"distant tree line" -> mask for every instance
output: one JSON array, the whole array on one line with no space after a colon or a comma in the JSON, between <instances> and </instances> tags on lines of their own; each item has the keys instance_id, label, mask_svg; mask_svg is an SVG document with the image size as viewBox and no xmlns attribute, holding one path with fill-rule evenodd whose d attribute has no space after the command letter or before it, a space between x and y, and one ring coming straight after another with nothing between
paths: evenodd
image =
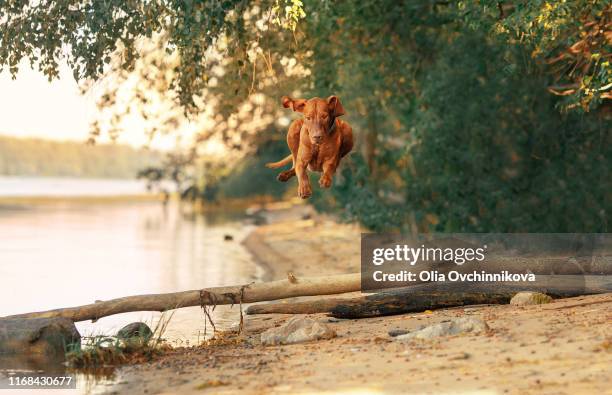
<instances>
[{"instance_id":1,"label":"distant tree line","mask_svg":"<svg viewBox=\"0 0 612 395\"><path fill-rule=\"evenodd\" d=\"M31 138L19 138L0 136L0 175L9 176L38 176L63 177L116 178L136 178L138 171L144 167L158 165L161 161L162 155L158 152L143 149L139 150L128 146L113 144L86 145L79 142L65 142Z\"/></svg>"}]
</instances>

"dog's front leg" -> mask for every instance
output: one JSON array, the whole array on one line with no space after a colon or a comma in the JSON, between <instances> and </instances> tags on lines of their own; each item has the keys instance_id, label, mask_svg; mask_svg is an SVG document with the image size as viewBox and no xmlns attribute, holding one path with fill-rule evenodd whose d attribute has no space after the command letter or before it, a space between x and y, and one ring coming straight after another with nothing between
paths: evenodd
<instances>
[{"instance_id":1,"label":"dog's front leg","mask_svg":"<svg viewBox=\"0 0 612 395\"><path fill-rule=\"evenodd\" d=\"M323 188L329 188L332 182L332 178L335 172L337 165L338 160L334 158L323 163L322 168L322 174L319 180L319 185Z\"/></svg>"},{"instance_id":2,"label":"dog's front leg","mask_svg":"<svg viewBox=\"0 0 612 395\"><path fill-rule=\"evenodd\" d=\"M312 194L312 189L310 183L309 177L307 171L307 162L302 162L300 161L297 165L295 169L298 180L298 196L303 199L309 198Z\"/></svg>"},{"instance_id":3,"label":"dog's front leg","mask_svg":"<svg viewBox=\"0 0 612 395\"><path fill-rule=\"evenodd\" d=\"M297 160L295 164L295 171L298 181L298 196L304 200L312 195L312 191L309 178L307 171L307 167L309 162L311 158L311 154L310 150L306 149L302 149L302 146L301 146L297 156Z\"/></svg>"}]
</instances>

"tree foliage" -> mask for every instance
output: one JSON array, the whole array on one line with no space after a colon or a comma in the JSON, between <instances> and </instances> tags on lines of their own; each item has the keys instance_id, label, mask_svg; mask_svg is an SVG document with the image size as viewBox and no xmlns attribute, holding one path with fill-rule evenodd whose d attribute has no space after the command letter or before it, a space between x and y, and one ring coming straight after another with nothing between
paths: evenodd
<instances>
[{"instance_id":1,"label":"tree foliage","mask_svg":"<svg viewBox=\"0 0 612 395\"><path fill-rule=\"evenodd\" d=\"M341 27L328 48L334 58L351 60L338 66L333 79L321 81L320 91L341 87L342 98L352 100L347 106L360 112L350 120L366 132L361 141L363 159L354 155L352 163L344 168L339 183L329 196L322 197L321 208L340 206L347 218L360 220L374 230L401 229L428 231L606 231L609 221L611 184L607 175L611 164L609 111L601 95L585 106L567 107L568 101L548 92L558 75L525 42L508 38L507 32L499 30L499 8L483 7L481 3L446 5L427 3L378 2L335 9ZM531 11L514 5L515 13ZM331 23L328 35L337 30ZM315 71L314 75L330 75L326 72ZM582 93L576 91L576 98L582 101Z\"/></svg>"},{"instance_id":2,"label":"tree foliage","mask_svg":"<svg viewBox=\"0 0 612 395\"><path fill-rule=\"evenodd\" d=\"M446 22L457 21L473 28L504 36L508 42L518 41L530 47L532 57L540 58L551 65L555 85L550 89L561 95L572 95L584 107L589 107L591 102L610 97L612 72L610 63L612 8L608 2L599 0L557 1L511 1L471 0L451 3L434 1L396 2L313 1L305 6L298 0L227 0L221 1L115 0L93 1L67 0L45 0L34 2L26 0L1 0L0 5L0 65L8 68L15 75L21 60L26 59L51 78L58 77L58 61L65 58L73 69L76 80L99 79L119 54L120 69L131 70L141 53L139 46L140 38L151 38L156 34L165 34L164 49L168 55L178 55L169 87L186 110L198 111L194 98L206 89L213 69L221 60L210 55L221 39L227 40L224 50L238 64L237 72L249 76L249 51L256 45L270 56L280 53L291 54L295 48L290 43L292 37L275 30L274 26L294 31L309 9L311 19L305 22L311 27L322 28L333 26L344 29L339 23L365 23L359 30L366 35L371 16L374 20L389 19L388 31L398 21L415 22L414 18L433 21L432 12L439 13ZM297 34L306 39L329 39L334 42L334 37L318 34L311 29L308 35ZM268 67L278 64L268 58ZM285 46L277 47L279 38ZM301 48L301 52L311 49L307 46ZM392 8L397 14L388 13Z\"/></svg>"}]
</instances>

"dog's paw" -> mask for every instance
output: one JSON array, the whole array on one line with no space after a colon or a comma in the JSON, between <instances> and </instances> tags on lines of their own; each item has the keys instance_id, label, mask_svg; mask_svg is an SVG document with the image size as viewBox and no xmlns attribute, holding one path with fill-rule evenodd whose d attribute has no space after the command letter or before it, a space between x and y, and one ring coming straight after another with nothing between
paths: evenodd
<instances>
[{"instance_id":1,"label":"dog's paw","mask_svg":"<svg viewBox=\"0 0 612 395\"><path fill-rule=\"evenodd\" d=\"M298 188L298 196L303 199L305 199L309 198L312 194L312 190L309 184L303 184L305 185L300 185Z\"/></svg>"},{"instance_id":2,"label":"dog's paw","mask_svg":"<svg viewBox=\"0 0 612 395\"><path fill-rule=\"evenodd\" d=\"M280 175L277 176L277 180L281 182L287 182L295 173L294 171L290 170L286 171L284 171L278 174Z\"/></svg>"},{"instance_id":3,"label":"dog's paw","mask_svg":"<svg viewBox=\"0 0 612 395\"><path fill-rule=\"evenodd\" d=\"M320 187L324 188L328 188L331 186L332 182L332 181L331 177L323 175L319 180L319 183Z\"/></svg>"}]
</instances>

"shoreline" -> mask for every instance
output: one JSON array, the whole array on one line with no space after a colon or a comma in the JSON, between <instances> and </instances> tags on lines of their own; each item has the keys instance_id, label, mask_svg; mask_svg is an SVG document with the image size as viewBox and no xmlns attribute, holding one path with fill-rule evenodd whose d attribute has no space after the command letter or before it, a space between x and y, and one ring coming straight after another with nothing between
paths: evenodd
<instances>
[{"instance_id":1,"label":"shoreline","mask_svg":"<svg viewBox=\"0 0 612 395\"><path fill-rule=\"evenodd\" d=\"M311 314L307 316L332 328L338 336L329 340L279 346L261 346L260 335L263 331L280 325L296 315L290 314L245 315L243 333L222 333L217 339L199 347L179 348L149 363L122 367L108 392L115 395L140 394L289 394L372 393L385 394L460 393L513 394L536 393L604 393L608 392L606 377L612 362L612 331L605 317L612 316L612 293L556 300L552 304L521 307L509 305L477 305L407 314L347 320L330 318L323 314ZM269 223L253 228L242 243L265 273L266 281L284 278L289 271L297 277L355 272L359 270L359 226L336 223L332 218L316 215L304 204L264 213ZM411 331L433 324L468 316L485 320L491 330L484 334L468 334L414 342L398 342L387 334L393 330ZM589 331L576 329L588 326ZM305 300L318 297L294 298Z\"/></svg>"},{"instance_id":2,"label":"shoreline","mask_svg":"<svg viewBox=\"0 0 612 395\"><path fill-rule=\"evenodd\" d=\"M359 254L361 249L350 246L359 246L360 231L356 225L339 224L329 217L315 214L311 207L304 205L294 205L289 208L282 208L284 214L275 216L273 209L271 217L266 225L255 227L241 243L253 257L254 262L264 270L262 281L269 281L283 279L290 273L297 276L318 276L328 274L342 274L355 273L360 270ZM339 251L323 251L318 245L315 249L309 248L317 244L316 237L313 241L313 229L323 229L326 234L333 234L349 247L350 252L346 254L345 259L338 259L333 255ZM313 257L322 253L330 258L326 265L322 267L315 264ZM330 240L332 244L339 240Z\"/></svg>"},{"instance_id":3,"label":"shoreline","mask_svg":"<svg viewBox=\"0 0 612 395\"><path fill-rule=\"evenodd\" d=\"M252 256L254 264L263 271L263 275L260 277L262 282L272 281L275 275L275 271L271 265L268 262L271 255L275 255L275 252L269 248L263 243L262 236L257 233L257 229L253 229L244 239L241 244Z\"/></svg>"}]
</instances>

